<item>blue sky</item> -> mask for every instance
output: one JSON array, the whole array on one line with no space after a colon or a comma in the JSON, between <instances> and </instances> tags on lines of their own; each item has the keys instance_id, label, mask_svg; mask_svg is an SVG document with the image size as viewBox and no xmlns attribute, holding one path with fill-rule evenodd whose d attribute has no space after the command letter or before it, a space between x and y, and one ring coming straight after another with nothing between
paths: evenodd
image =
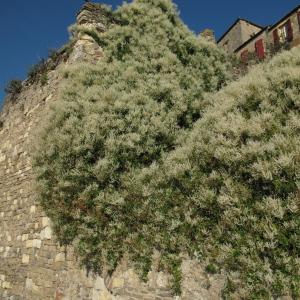
<instances>
[{"instance_id":1,"label":"blue sky","mask_svg":"<svg viewBox=\"0 0 300 300\"><path fill-rule=\"evenodd\" d=\"M0 10L0 105L4 95L4 86L10 79L17 78L24 79L30 66L35 63L41 58L46 56L49 49L57 48L63 45L68 39L67 27L74 22L76 13L84 2L84 0L2 0ZM262 25L272 24L295 7L300 4L300 1L292 0L254 0L248 1L226 0L211 0L207 1L195 0L177 0L173 1L178 5L183 20L188 25L190 29L197 33L206 28L213 28L218 38L234 21L238 17L245 18ZM119 5L124 1L120 0L103 0L102 2L115 6Z\"/></svg>"}]
</instances>

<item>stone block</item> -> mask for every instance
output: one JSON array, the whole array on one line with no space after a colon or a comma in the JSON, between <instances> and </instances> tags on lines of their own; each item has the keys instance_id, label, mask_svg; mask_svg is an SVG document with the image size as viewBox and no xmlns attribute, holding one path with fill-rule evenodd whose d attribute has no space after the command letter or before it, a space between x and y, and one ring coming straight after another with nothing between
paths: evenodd
<instances>
[{"instance_id":1,"label":"stone block","mask_svg":"<svg viewBox=\"0 0 300 300\"><path fill-rule=\"evenodd\" d=\"M22 263L25 264L29 264L29 259L30 261L29 255L25 254L23 254L22 257Z\"/></svg>"},{"instance_id":2,"label":"stone block","mask_svg":"<svg viewBox=\"0 0 300 300\"><path fill-rule=\"evenodd\" d=\"M43 230L42 230L40 234L40 238L43 240L51 240L52 236L52 228L51 230L50 226L45 227Z\"/></svg>"},{"instance_id":3,"label":"stone block","mask_svg":"<svg viewBox=\"0 0 300 300\"><path fill-rule=\"evenodd\" d=\"M33 247L36 248L40 249L42 244L42 241L38 239L34 239L33 242Z\"/></svg>"},{"instance_id":4,"label":"stone block","mask_svg":"<svg viewBox=\"0 0 300 300\"><path fill-rule=\"evenodd\" d=\"M44 228L50 225L50 219L47 217L43 217L42 220L42 227Z\"/></svg>"},{"instance_id":5,"label":"stone block","mask_svg":"<svg viewBox=\"0 0 300 300\"><path fill-rule=\"evenodd\" d=\"M11 289L11 283L6 281L5 280L2 284L2 288L5 289Z\"/></svg>"},{"instance_id":6,"label":"stone block","mask_svg":"<svg viewBox=\"0 0 300 300\"><path fill-rule=\"evenodd\" d=\"M117 288L123 288L124 286L124 279L122 278L117 278L119 277L115 278L112 280L111 287L112 289Z\"/></svg>"},{"instance_id":7,"label":"stone block","mask_svg":"<svg viewBox=\"0 0 300 300\"><path fill-rule=\"evenodd\" d=\"M33 240L27 240L26 243L26 248L32 248L33 246Z\"/></svg>"},{"instance_id":8,"label":"stone block","mask_svg":"<svg viewBox=\"0 0 300 300\"><path fill-rule=\"evenodd\" d=\"M102 290L106 289L105 282L104 284L104 279L102 277L98 276L97 277L94 284L94 289L98 290Z\"/></svg>"},{"instance_id":9,"label":"stone block","mask_svg":"<svg viewBox=\"0 0 300 300\"><path fill-rule=\"evenodd\" d=\"M11 236L7 230L5 233L7 241L10 242L12 240Z\"/></svg>"},{"instance_id":10,"label":"stone block","mask_svg":"<svg viewBox=\"0 0 300 300\"><path fill-rule=\"evenodd\" d=\"M32 279L28 278L26 278L25 287L27 290L31 290L33 285L33 283Z\"/></svg>"},{"instance_id":11,"label":"stone block","mask_svg":"<svg viewBox=\"0 0 300 300\"><path fill-rule=\"evenodd\" d=\"M6 247L5 250L4 254L3 255L4 258L8 257L9 251L10 251L10 247Z\"/></svg>"},{"instance_id":12,"label":"stone block","mask_svg":"<svg viewBox=\"0 0 300 300\"><path fill-rule=\"evenodd\" d=\"M32 290L32 292L37 294L38 292L39 294L39 287L33 283Z\"/></svg>"},{"instance_id":13,"label":"stone block","mask_svg":"<svg viewBox=\"0 0 300 300\"><path fill-rule=\"evenodd\" d=\"M64 262L65 260L65 253L58 253L55 257L55 262Z\"/></svg>"},{"instance_id":14,"label":"stone block","mask_svg":"<svg viewBox=\"0 0 300 300\"><path fill-rule=\"evenodd\" d=\"M36 213L36 206L34 205L30 207L30 213L32 214Z\"/></svg>"},{"instance_id":15,"label":"stone block","mask_svg":"<svg viewBox=\"0 0 300 300\"><path fill-rule=\"evenodd\" d=\"M171 285L169 285L170 280L170 276L167 275L162 272L160 272L157 274L157 278L156 283L159 288L167 288Z\"/></svg>"},{"instance_id":16,"label":"stone block","mask_svg":"<svg viewBox=\"0 0 300 300\"><path fill-rule=\"evenodd\" d=\"M37 239L33 239L35 240L27 240L26 243L26 248L39 248L40 250L41 246L41 242L42 244L41 240Z\"/></svg>"},{"instance_id":17,"label":"stone block","mask_svg":"<svg viewBox=\"0 0 300 300\"><path fill-rule=\"evenodd\" d=\"M28 240L28 234L23 234L22 237L22 241L24 241Z\"/></svg>"},{"instance_id":18,"label":"stone block","mask_svg":"<svg viewBox=\"0 0 300 300\"><path fill-rule=\"evenodd\" d=\"M95 298L92 300L113 300L112 295L107 291L101 291L99 294L99 298Z\"/></svg>"},{"instance_id":19,"label":"stone block","mask_svg":"<svg viewBox=\"0 0 300 300\"><path fill-rule=\"evenodd\" d=\"M4 154L0 154L0 163L4 162L6 160L6 156Z\"/></svg>"},{"instance_id":20,"label":"stone block","mask_svg":"<svg viewBox=\"0 0 300 300\"><path fill-rule=\"evenodd\" d=\"M130 269L124 273L124 278L125 278L127 283L132 287L137 288L140 286L141 282L138 276L134 270L132 269Z\"/></svg>"}]
</instances>

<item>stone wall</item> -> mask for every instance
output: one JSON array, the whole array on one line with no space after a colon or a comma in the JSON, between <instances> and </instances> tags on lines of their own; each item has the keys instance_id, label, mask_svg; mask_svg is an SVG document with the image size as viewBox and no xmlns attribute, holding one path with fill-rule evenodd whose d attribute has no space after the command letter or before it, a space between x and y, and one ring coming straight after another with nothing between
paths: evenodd
<instances>
[{"instance_id":1,"label":"stone wall","mask_svg":"<svg viewBox=\"0 0 300 300\"><path fill-rule=\"evenodd\" d=\"M38 83L25 86L15 101L7 101L0 116L3 123L0 127L0 300L45 300L49 299L62 300L141 300L185 299L190 300L207 299L212 300L221 298L221 290L224 284L224 277L219 274L212 276L206 273L199 262L185 260L182 266L183 272L183 292L181 297L174 297L171 292L169 275L155 271L155 265L149 275L149 281L145 283L141 282L133 270L126 262L125 258L111 277L104 278L91 274L87 274L79 265L71 247L59 247L51 227L51 223L37 202L34 190L34 177L30 160L30 146L34 141L33 131L38 127L46 114L50 104L58 98L59 88L63 81L61 70L65 64L75 63L82 60L90 60L94 61L101 58L102 49L90 38L83 36L78 40L68 61L62 64L48 74L48 85L42 86Z\"/></svg>"},{"instance_id":2,"label":"stone wall","mask_svg":"<svg viewBox=\"0 0 300 300\"><path fill-rule=\"evenodd\" d=\"M22 300L27 299L63 299L62 292L69 299L93 299L92 295L100 286L99 279L87 278L77 265L71 249L65 249L58 246L53 235L50 222L36 202L33 186L33 175L30 160L30 146L33 129L38 126L48 104L56 94L60 79L59 71L54 71L49 74L49 84L45 87L34 85L24 88L15 103L7 102L2 112L3 126L0 132L0 258L0 299Z\"/></svg>"}]
</instances>

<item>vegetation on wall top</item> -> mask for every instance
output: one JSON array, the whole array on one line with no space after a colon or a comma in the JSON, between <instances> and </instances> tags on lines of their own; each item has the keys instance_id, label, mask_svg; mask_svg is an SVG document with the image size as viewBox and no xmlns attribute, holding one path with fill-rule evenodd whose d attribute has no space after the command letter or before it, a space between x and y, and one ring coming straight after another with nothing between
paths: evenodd
<instances>
[{"instance_id":1,"label":"vegetation on wall top","mask_svg":"<svg viewBox=\"0 0 300 300\"><path fill-rule=\"evenodd\" d=\"M21 91L23 86L22 85L22 81L18 79L11 79L7 84L4 90L6 94L8 94L9 95L11 100L14 102L17 96Z\"/></svg>"}]
</instances>

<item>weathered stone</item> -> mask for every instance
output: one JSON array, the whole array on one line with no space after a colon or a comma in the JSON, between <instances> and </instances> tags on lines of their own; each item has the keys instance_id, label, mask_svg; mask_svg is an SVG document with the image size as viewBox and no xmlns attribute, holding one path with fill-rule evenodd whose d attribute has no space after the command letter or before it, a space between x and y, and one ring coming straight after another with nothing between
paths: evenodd
<instances>
[{"instance_id":1,"label":"weathered stone","mask_svg":"<svg viewBox=\"0 0 300 300\"><path fill-rule=\"evenodd\" d=\"M117 288L122 288L124 285L124 279L122 278L114 278L112 281L111 287L112 289Z\"/></svg>"},{"instance_id":2,"label":"weathered stone","mask_svg":"<svg viewBox=\"0 0 300 300\"><path fill-rule=\"evenodd\" d=\"M50 224L50 219L47 217L42 217L42 226L43 228L49 226Z\"/></svg>"},{"instance_id":3,"label":"weathered stone","mask_svg":"<svg viewBox=\"0 0 300 300\"><path fill-rule=\"evenodd\" d=\"M28 234L23 234L22 237L22 241L24 241L28 240Z\"/></svg>"},{"instance_id":4,"label":"weathered stone","mask_svg":"<svg viewBox=\"0 0 300 300\"><path fill-rule=\"evenodd\" d=\"M33 285L33 283L32 279L28 278L27 277L25 283L25 287L27 290L31 290Z\"/></svg>"},{"instance_id":5,"label":"weathered stone","mask_svg":"<svg viewBox=\"0 0 300 300\"><path fill-rule=\"evenodd\" d=\"M92 299L95 300L112 300L114 299L111 294L107 291L101 291L99 294L99 298Z\"/></svg>"},{"instance_id":6,"label":"weathered stone","mask_svg":"<svg viewBox=\"0 0 300 300\"><path fill-rule=\"evenodd\" d=\"M52 236L52 230L50 226L45 227L42 231L41 230L40 236L42 240L51 240Z\"/></svg>"},{"instance_id":7,"label":"weathered stone","mask_svg":"<svg viewBox=\"0 0 300 300\"><path fill-rule=\"evenodd\" d=\"M156 282L158 287L161 288L166 288L170 287L170 276L167 275L162 272L160 272L157 274L157 278Z\"/></svg>"},{"instance_id":8,"label":"weathered stone","mask_svg":"<svg viewBox=\"0 0 300 300\"><path fill-rule=\"evenodd\" d=\"M34 205L33 204L30 208L30 213L33 214L36 212L36 206Z\"/></svg>"},{"instance_id":9,"label":"weathered stone","mask_svg":"<svg viewBox=\"0 0 300 300\"><path fill-rule=\"evenodd\" d=\"M34 248L38 248L39 250L41 247L42 241L38 239L34 239L32 244Z\"/></svg>"},{"instance_id":10,"label":"weathered stone","mask_svg":"<svg viewBox=\"0 0 300 300\"><path fill-rule=\"evenodd\" d=\"M65 253L58 253L55 257L55 262L64 262L65 260Z\"/></svg>"},{"instance_id":11,"label":"weathered stone","mask_svg":"<svg viewBox=\"0 0 300 300\"><path fill-rule=\"evenodd\" d=\"M2 288L5 289L11 289L11 283L6 281L5 280L2 284Z\"/></svg>"},{"instance_id":12,"label":"weathered stone","mask_svg":"<svg viewBox=\"0 0 300 300\"><path fill-rule=\"evenodd\" d=\"M129 270L124 272L124 277L128 285L129 285L134 288L138 288L141 284L141 281L138 276L134 271L133 269L129 269Z\"/></svg>"},{"instance_id":13,"label":"weathered stone","mask_svg":"<svg viewBox=\"0 0 300 300\"><path fill-rule=\"evenodd\" d=\"M95 280L94 287L94 289L99 290L105 290L106 288L104 281L104 279L99 276L97 276Z\"/></svg>"},{"instance_id":14,"label":"weathered stone","mask_svg":"<svg viewBox=\"0 0 300 300\"><path fill-rule=\"evenodd\" d=\"M22 256L22 263L25 264L29 264L30 257L28 256L30 255L24 254Z\"/></svg>"},{"instance_id":15,"label":"weathered stone","mask_svg":"<svg viewBox=\"0 0 300 300\"><path fill-rule=\"evenodd\" d=\"M4 162L6 160L6 156L0 153L0 163Z\"/></svg>"},{"instance_id":16,"label":"weathered stone","mask_svg":"<svg viewBox=\"0 0 300 300\"><path fill-rule=\"evenodd\" d=\"M26 243L26 248L32 248L33 246L33 240L27 240Z\"/></svg>"}]
</instances>

